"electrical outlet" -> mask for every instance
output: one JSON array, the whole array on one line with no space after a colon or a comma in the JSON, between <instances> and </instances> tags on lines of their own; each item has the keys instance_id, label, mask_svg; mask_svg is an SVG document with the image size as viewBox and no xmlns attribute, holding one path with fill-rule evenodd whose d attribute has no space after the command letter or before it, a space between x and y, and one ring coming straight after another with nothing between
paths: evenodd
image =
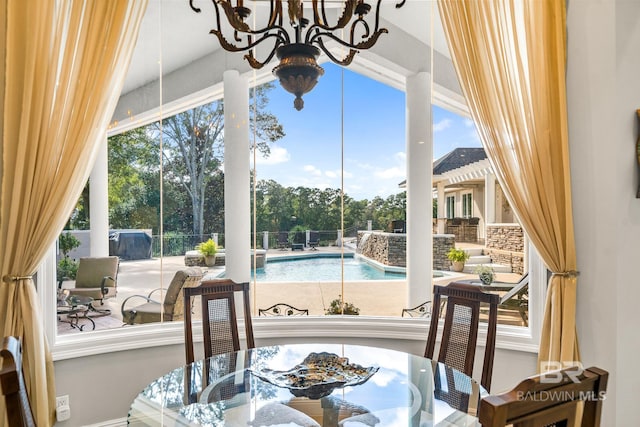
<instances>
[{"instance_id":1,"label":"electrical outlet","mask_svg":"<svg viewBox=\"0 0 640 427\"><path fill-rule=\"evenodd\" d=\"M62 396L58 396L56 399L56 408L59 408L64 406L69 407L69 397L68 395L64 395Z\"/></svg>"},{"instance_id":2,"label":"electrical outlet","mask_svg":"<svg viewBox=\"0 0 640 427\"><path fill-rule=\"evenodd\" d=\"M70 414L69 397L70 396L66 395L56 397L56 418L58 422L69 420Z\"/></svg>"}]
</instances>

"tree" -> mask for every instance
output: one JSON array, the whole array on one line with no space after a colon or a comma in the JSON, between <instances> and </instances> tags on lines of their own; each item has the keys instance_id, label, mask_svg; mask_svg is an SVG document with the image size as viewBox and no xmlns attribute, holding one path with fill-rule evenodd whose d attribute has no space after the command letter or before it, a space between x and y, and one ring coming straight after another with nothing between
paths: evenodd
<instances>
[{"instance_id":1,"label":"tree","mask_svg":"<svg viewBox=\"0 0 640 427\"><path fill-rule=\"evenodd\" d=\"M206 189L214 177L221 174L220 167L223 157L224 106L222 100L194 108L163 120L162 125L156 124L156 129L165 136L163 155L165 164L164 177L168 181L182 185L187 192L191 201L193 224L192 229L194 234L203 235L205 227L205 219L204 210L206 202ZM272 83L267 83L253 90L251 98L257 108L250 108L250 132L256 136L256 147L264 157L270 154L269 143L273 143L284 136L283 128L275 116L266 110L268 102L267 93L274 87Z\"/></svg>"},{"instance_id":2,"label":"tree","mask_svg":"<svg viewBox=\"0 0 640 427\"><path fill-rule=\"evenodd\" d=\"M150 135L147 127L140 127L109 138L108 145L109 177L109 222L113 228L149 228L157 230L159 225L158 215L159 205L159 145Z\"/></svg>"}]
</instances>

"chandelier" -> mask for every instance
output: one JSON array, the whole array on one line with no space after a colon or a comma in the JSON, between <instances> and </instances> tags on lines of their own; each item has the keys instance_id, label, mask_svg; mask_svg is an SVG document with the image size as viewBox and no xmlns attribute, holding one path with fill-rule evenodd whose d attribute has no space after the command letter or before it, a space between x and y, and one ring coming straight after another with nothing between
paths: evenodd
<instances>
[{"instance_id":1,"label":"chandelier","mask_svg":"<svg viewBox=\"0 0 640 427\"><path fill-rule=\"evenodd\" d=\"M289 33L283 26L284 16L282 0L263 0L269 4L269 16L262 27L251 28L247 20L253 11L244 5L244 0L236 0L236 5L232 6L232 0L211 0L214 6L216 28L211 30L225 50L232 52L249 51L244 57L253 69L260 69L275 56L281 61L273 70L283 88L296 96L293 106L300 111L304 105L302 96L313 89L324 70L316 62L322 50L334 63L347 67L351 62L357 52L373 47L382 33L389 33L387 29L379 27L379 13L382 0L376 1L374 18L365 19L373 7L363 0L334 0L333 5L339 4L343 11L331 24L327 18L327 5L331 0L311 0L310 17L312 21L304 16L305 12L302 0L287 0L288 21L293 31L293 40ZM254 54L254 47L268 40L272 45L264 60L258 60ZM344 57L337 57L328 48L326 43L332 41L349 49ZM225 37L221 23L221 16L225 17L231 28L232 35ZM188 0L193 11L200 13L201 9L194 6L192 0ZM398 8L403 6L406 0L402 0L394 6ZM333 32L342 31L346 37L341 37Z\"/></svg>"}]
</instances>

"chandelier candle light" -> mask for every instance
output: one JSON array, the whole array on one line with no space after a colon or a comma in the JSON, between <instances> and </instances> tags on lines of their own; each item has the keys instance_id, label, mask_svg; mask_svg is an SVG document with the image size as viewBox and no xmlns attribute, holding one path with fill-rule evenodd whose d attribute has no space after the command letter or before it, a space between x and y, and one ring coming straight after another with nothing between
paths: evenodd
<instances>
[{"instance_id":1,"label":"chandelier candle light","mask_svg":"<svg viewBox=\"0 0 640 427\"><path fill-rule=\"evenodd\" d=\"M302 0L287 0L287 9L289 22L294 34L293 43L288 31L283 27L283 0L264 0L265 5L269 3L269 16L263 27L251 28L246 21L253 11L244 5L244 0L235 0L236 6L232 6L232 0L211 0L214 6L216 28L209 32L215 35L224 49L231 52L249 51L244 57L253 69L260 69L275 56L281 61L273 70L283 88L296 96L294 107L299 111L305 106L301 96L311 91L324 71L316 62L322 50L334 62L343 66L348 66L359 51L372 48L382 33L389 33L387 29L379 27L379 13L382 0L376 0L373 30L365 17L371 10L371 5L362 0L340 0L336 2L342 7L342 14L337 17L335 23L329 24L327 17L327 4L333 3L328 0L311 0L310 12L313 16L313 22L304 17L304 6ZM253 48L267 40L273 44L266 58L261 61L256 58ZM344 57L340 58L331 53L326 44L331 41L350 49ZM225 16L234 33L228 38L224 36L221 24L221 16ZM348 36L344 39L333 33L343 29ZM198 14L202 10L194 6L194 0L189 0L190 7ZM402 0L394 6L398 8L403 6L406 0ZM253 1L257 6L262 1Z\"/></svg>"}]
</instances>

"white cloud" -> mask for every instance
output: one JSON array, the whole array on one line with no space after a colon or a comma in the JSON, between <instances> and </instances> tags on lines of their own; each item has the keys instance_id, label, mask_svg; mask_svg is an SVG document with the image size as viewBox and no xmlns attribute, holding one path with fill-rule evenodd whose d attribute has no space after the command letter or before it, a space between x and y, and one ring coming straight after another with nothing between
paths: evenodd
<instances>
[{"instance_id":1,"label":"white cloud","mask_svg":"<svg viewBox=\"0 0 640 427\"><path fill-rule=\"evenodd\" d=\"M397 152L392 157L394 165L384 169L380 169L375 172L374 175L379 178L387 180L391 179L406 178L406 152Z\"/></svg>"},{"instance_id":2,"label":"white cloud","mask_svg":"<svg viewBox=\"0 0 640 427\"><path fill-rule=\"evenodd\" d=\"M348 161L353 164L355 164L355 167L359 169L366 170L370 170L374 169L374 166L369 163L364 163L360 161L356 160L355 161L350 159Z\"/></svg>"},{"instance_id":3,"label":"white cloud","mask_svg":"<svg viewBox=\"0 0 640 427\"><path fill-rule=\"evenodd\" d=\"M433 125L433 132L439 132L451 127L453 123L452 120L448 119L444 119Z\"/></svg>"},{"instance_id":4,"label":"white cloud","mask_svg":"<svg viewBox=\"0 0 640 427\"><path fill-rule=\"evenodd\" d=\"M333 179L340 178L343 174L344 178L350 178L354 175L353 174L347 171L342 172L342 171L338 169L336 170L328 170L324 172L324 175Z\"/></svg>"},{"instance_id":5,"label":"white cloud","mask_svg":"<svg viewBox=\"0 0 640 427\"><path fill-rule=\"evenodd\" d=\"M406 175L404 168L398 167L393 167L385 169L375 172L375 176L383 179L387 179L404 178Z\"/></svg>"},{"instance_id":6,"label":"white cloud","mask_svg":"<svg viewBox=\"0 0 640 427\"><path fill-rule=\"evenodd\" d=\"M314 176L321 176L322 174L321 170L312 165L305 165L303 168L304 171Z\"/></svg>"},{"instance_id":7,"label":"white cloud","mask_svg":"<svg viewBox=\"0 0 640 427\"><path fill-rule=\"evenodd\" d=\"M473 120L468 118L465 118L463 122L465 127L475 127L475 124Z\"/></svg>"},{"instance_id":8,"label":"white cloud","mask_svg":"<svg viewBox=\"0 0 640 427\"><path fill-rule=\"evenodd\" d=\"M257 165L274 165L288 162L291 156L287 149L273 144L270 148L270 155L266 158L259 154L256 157L256 161Z\"/></svg>"}]
</instances>

